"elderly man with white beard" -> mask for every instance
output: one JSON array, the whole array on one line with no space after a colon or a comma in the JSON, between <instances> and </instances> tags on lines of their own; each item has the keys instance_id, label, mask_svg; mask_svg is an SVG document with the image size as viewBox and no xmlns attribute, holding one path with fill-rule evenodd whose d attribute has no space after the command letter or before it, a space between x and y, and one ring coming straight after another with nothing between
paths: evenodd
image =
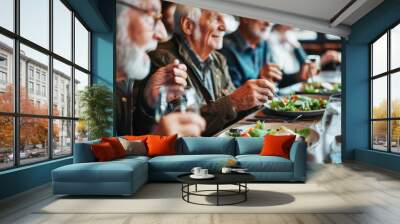
<instances>
[{"instance_id":1,"label":"elderly man with white beard","mask_svg":"<svg viewBox=\"0 0 400 224\"><path fill-rule=\"evenodd\" d=\"M205 119L207 123L206 129L203 135L209 136L223 129L224 127L238 118L238 113L243 112L261 105L274 95L275 89L273 85L270 81L262 79L256 80L250 80L236 90L231 80L225 58L215 50L222 48L223 38L225 34L226 28L224 20L225 15L220 13L182 5L178 5L175 12L174 21L176 30L172 39L167 42L160 44L156 51L150 52L153 66L152 69L156 70L164 66L169 64L175 60L179 60L187 66L188 80L188 86L194 88L201 101L201 114ZM145 94L138 99L145 100ZM145 129L145 124L139 126Z\"/></svg>"},{"instance_id":2,"label":"elderly man with white beard","mask_svg":"<svg viewBox=\"0 0 400 224\"><path fill-rule=\"evenodd\" d=\"M164 26L161 21L161 5L159 0L117 0L117 33L116 37L117 43L117 86L116 90L117 106L116 110L117 116L117 135L124 135L133 134L135 128L133 123L135 94L133 90L134 81L143 79L149 74L150 68L150 59L146 51L154 50L157 46L158 41L166 37L166 31ZM146 104L150 107L154 106L159 94L159 90L161 86L168 86L167 98L168 102L181 96L187 83L186 66L176 60L158 69L151 77L148 81L148 84L144 90L146 93ZM181 136L199 136L204 129L205 125L204 121L199 115L192 113L172 113L161 118L160 122L152 129L153 134L168 135L177 134Z\"/></svg>"}]
</instances>

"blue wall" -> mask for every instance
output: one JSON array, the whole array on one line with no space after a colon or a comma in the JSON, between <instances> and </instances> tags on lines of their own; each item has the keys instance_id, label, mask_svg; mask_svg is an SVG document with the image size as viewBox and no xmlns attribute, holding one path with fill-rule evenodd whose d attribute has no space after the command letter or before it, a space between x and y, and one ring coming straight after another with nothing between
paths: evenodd
<instances>
[{"instance_id":1,"label":"blue wall","mask_svg":"<svg viewBox=\"0 0 400 224\"><path fill-rule=\"evenodd\" d=\"M67 0L71 6L80 16L88 26L92 32L92 36L91 40L92 46L92 79L93 83L103 83L113 89L114 77L114 35L115 13L115 0L88 0L84 1L80 0ZM22 192L47 183L51 180L51 171L56 168L62 166L72 163L72 157L26 166L10 170L0 172L0 199Z\"/></svg>"},{"instance_id":2,"label":"blue wall","mask_svg":"<svg viewBox=\"0 0 400 224\"><path fill-rule=\"evenodd\" d=\"M343 51L344 55L344 61L343 78L345 87L344 91L343 126L344 139L343 146L343 159L354 159L375 165L390 169L398 169L400 160L397 160L397 164L393 163L393 159L400 158L394 155L390 160L380 152L373 151L369 150L369 92L369 43L395 23L400 21L400 0L386 0L352 26L351 34L349 38L345 43ZM382 160L378 164L376 160ZM360 152L357 150L365 150Z\"/></svg>"}]
</instances>

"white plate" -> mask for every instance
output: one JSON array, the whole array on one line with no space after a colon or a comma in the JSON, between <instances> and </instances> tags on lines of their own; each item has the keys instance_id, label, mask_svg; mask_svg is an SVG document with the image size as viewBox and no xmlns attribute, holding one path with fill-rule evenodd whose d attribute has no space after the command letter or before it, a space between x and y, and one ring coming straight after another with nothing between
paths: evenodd
<instances>
[{"instance_id":1,"label":"white plate","mask_svg":"<svg viewBox=\"0 0 400 224\"><path fill-rule=\"evenodd\" d=\"M196 175L192 174L191 176L190 174L190 178L197 179L210 179L216 177L214 175L210 174L202 176L198 175Z\"/></svg>"}]
</instances>

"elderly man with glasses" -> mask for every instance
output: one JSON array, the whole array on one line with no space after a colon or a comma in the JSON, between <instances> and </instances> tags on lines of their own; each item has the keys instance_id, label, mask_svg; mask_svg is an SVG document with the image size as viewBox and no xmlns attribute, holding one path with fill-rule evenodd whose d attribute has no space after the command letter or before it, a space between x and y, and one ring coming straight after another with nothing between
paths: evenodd
<instances>
[{"instance_id":1,"label":"elderly man with glasses","mask_svg":"<svg viewBox=\"0 0 400 224\"><path fill-rule=\"evenodd\" d=\"M137 110L144 109L135 107L138 93L134 91L134 86L137 81L146 78L150 71L150 59L147 52L153 50L157 47L158 41L166 37L166 33L165 28L161 21L161 4L159 0L117 0L117 33L116 37L117 55L116 95L117 103L116 111L117 117L116 127L118 135L122 135L133 134L136 127L133 117L135 116ZM147 81L147 85L144 89L145 94L145 99L143 103L149 107L153 107L157 100L161 86L168 86L167 100L170 101L180 97L187 83L186 81L187 77L186 66L175 60L157 69ZM171 113L161 118L160 122L155 126L151 127L151 131L156 134L165 135L179 134L181 136L196 136L201 134L205 126L205 122L199 115L192 113ZM147 117L139 118L146 121Z\"/></svg>"},{"instance_id":2,"label":"elderly man with glasses","mask_svg":"<svg viewBox=\"0 0 400 224\"><path fill-rule=\"evenodd\" d=\"M228 124L238 118L238 113L244 111L248 110L263 104L274 95L275 90L273 84L267 80L250 80L236 90L231 80L225 58L215 50L222 48L223 39L226 29L224 19L224 15L220 13L182 5L178 5L174 14L175 33L172 39L167 42L160 44L156 51L150 53L154 70L158 69L169 64L175 60L179 60L187 66L188 80L188 86L193 87L200 99L201 103L201 114L206 120L207 124L206 129L203 135L208 136L214 134L222 129ZM145 100L145 96L141 96L139 100ZM143 124L142 128L146 128Z\"/></svg>"}]
</instances>

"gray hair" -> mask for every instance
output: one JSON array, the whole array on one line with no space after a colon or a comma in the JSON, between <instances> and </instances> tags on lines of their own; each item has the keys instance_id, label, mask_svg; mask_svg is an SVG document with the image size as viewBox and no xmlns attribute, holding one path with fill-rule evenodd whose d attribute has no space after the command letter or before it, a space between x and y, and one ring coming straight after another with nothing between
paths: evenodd
<instances>
[{"instance_id":1,"label":"gray hair","mask_svg":"<svg viewBox=\"0 0 400 224\"><path fill-rule=\"evenodd\" d=\"M119 16L123 16L123 14L127 12L129 8L129 7L126 6L121 4L120 3L119 5L117 1L116 8L116 13L117 19ZM136 6L140 3L140 0L119 0L119 1Z\"/></svg>"},{"instance_id":2,"label":"gray hair","mask_svg":"<svg viewBox=\"0 0 400 224\"><path fill-rule=\"evenodd\" d=\"M197 25L200 19L202 12L200 8L193 7L185 5L179 4L178 4L175 11L174 18L175 29L174 32L179 35L183 35L183 33L182 28L180 23L182 18L185 17L189 18L191 20Z\"/></svg>"}]
</instances>

